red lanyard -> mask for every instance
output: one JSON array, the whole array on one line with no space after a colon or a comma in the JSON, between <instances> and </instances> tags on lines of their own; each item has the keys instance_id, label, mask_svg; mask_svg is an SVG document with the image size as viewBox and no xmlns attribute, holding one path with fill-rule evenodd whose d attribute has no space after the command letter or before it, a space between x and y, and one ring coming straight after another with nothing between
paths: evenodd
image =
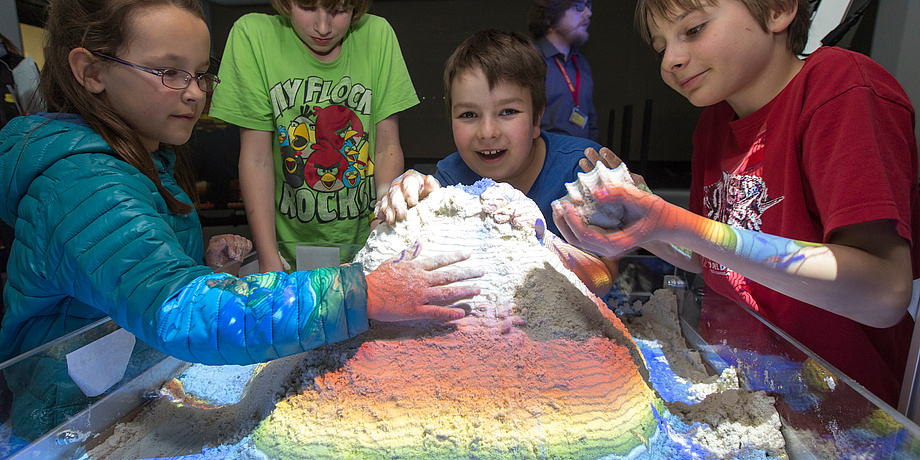
<instances>
[{"instance_id":1,"label":"red lanyard","mask_svg":"<svg viewBox=\"0 0 920 460\"><path fill-rule=\"evenodd\" d=\"M575 56L571 57L574 66L576 71L576 80L574 86L562 63L556 55L554 59L562 74L566 82L573 97L576 107L579 105L578 100L578 96L580 89L580 71L577 66L577 61Z\"/></svg>"}]
</instances>

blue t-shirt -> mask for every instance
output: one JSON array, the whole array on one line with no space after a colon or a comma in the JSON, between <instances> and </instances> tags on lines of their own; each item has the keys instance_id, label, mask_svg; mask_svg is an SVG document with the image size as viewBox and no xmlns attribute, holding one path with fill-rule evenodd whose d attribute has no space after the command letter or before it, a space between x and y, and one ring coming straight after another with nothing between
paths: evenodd
<instances>
[{"instance_id":1,"label":"blue t-shirt","mask_svg":"<svg viewBox=\"0 0 920 460\"><path fill-rule=\"evenodd\" d=\"M541 136L546 144L546 157L540 173L526 196L534 200L543 214L547 225L547 229L559 236L558 230L552 218L551 202L566 195L565 183L576 181L578 172L582 171L578 163L584 156L584 151L589 147L599 151L601 147L598 143L586 139L541 131ZM437 163L437 170L434 175L442 186L462 184L470 185L483 178L472 170L463 160L458 152L455 152Z\"/></svg>"}]
</instances>

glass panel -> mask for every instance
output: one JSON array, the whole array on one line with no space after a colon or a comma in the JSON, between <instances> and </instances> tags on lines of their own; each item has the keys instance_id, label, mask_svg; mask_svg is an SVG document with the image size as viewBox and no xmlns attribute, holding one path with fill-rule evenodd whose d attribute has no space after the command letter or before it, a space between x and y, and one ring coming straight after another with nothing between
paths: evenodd
<instances>
[{"instance_id":1,"label":"glass panel","mask_svg":"<svg viewBox=\"0 0 920 460\"><path fill-rule=\"evenodd\" d=\"M920 428L902 414L832 366L755 312L706 289L701 276L687 275L690 288L685 291L681 313L685 338L699 350L706 361L717 371L727 365L736 367L747 389L765 391L776 399L775 407L780 415L789 458L917 458L920 454Z\"/></svg>"},{"instance_id":2,"label":"glass panel","mask_svg":"<svg viewBox=\"0 0 920 460\"><path fill-rule=\"evenodd\" d=\"M159 369L161 374L172 373L185 364L150 347L121 329L109 319L105 318L29 352L0 364L2 423L0 427L0 458L69 458L82 452L82 445L151 397L147 392L158 388L165 381L162 377L151 380L151 370ZM92 380L100 374L114 375L114 385L105 380ZM115 345L131 346L131 350L111 349ZM110 401L104 408L99 405L104 401ZM78 362L75 355L84 358Z\"/></svg>"}]
</instances>

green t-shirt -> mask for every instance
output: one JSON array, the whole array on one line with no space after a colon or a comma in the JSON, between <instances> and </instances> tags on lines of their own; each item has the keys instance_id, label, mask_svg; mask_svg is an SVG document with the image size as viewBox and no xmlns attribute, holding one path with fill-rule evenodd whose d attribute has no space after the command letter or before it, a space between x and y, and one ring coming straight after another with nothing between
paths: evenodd
<instances>
[{"instance_id":1,"label":"green t-shirt","mask_svg":"<svg viewBox=\"0 0 920 460\"><path fill-rule=\"evenodd\" d=\"M419 103L394 31L384 18L366 14L352 26L343 40L340 54L333 62L325 63L316 59L296 34L288 17L253 13L241 17L231 29L219 71L220 82L214 93L209 115L245 128L275 132L273 147L275 178L276 233L279 242L315 242L363 245L369 233L369 225L376 199L374 174L375 123ZM282 244L282 254L293 264L292 248Z\"/></svg>"}]
</instances>

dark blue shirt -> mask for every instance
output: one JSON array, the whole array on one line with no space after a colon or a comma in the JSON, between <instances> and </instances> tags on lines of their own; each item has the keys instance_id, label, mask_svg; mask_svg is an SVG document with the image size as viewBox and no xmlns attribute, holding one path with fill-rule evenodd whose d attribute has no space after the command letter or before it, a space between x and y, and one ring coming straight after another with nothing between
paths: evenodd
<instances>
[{"instance_id":1,"label":"dark blue shirt","mask_svg":"<svg viewBox=\"0 0 920 460\"><path fill-rule=\"evenodd\" d=\"M558 230L552 218L551 202L566 195L565 183L577 180L577 173L582 171L577 162L584 157L584 151L590 147L598 150L602 147L595 142L585 139L542 131L541 135L546 144L546 157L540 173L526 195L536 203L543 214L548 230L559 236ZM483 178L469 168L460 156L459 152L455 152L437 163L437 170L434 175L442 186L462 184L470 185Z\"/></svg>"},{"instance_id":2,"label":"dark blue shirt","mask_svg":"<svg viewBox=\"0 0 920 460\"><path fill-rule=\"evenodd\" d=\"M597 141L599 136L597 121L597 116L593 101L593 91L594 85L592 72L587 60L576 48L572 48L569 56L562 55L545 36L534 40L535 45L543 56L547 66L546 89L547 106L541 121L541 129L554 133L566 134ZM573 87L576 83L576 62L581 82L578 97L578 103L579 111L587 116L588 120L583 129L570 121L575 102L566 80L553 57L558 57L571 80Z\"/></svg>"}]
</instances>

